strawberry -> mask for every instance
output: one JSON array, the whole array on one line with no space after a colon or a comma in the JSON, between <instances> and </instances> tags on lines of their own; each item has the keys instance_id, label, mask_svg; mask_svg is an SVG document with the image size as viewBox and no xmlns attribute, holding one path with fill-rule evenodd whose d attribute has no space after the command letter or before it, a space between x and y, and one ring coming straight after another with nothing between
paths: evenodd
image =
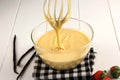
<instances>
[{"instance_id":1,"label":"strawberry","mask_svg":"<svg viewBox=\"0 0 120 80\"><path fill-rule=\"evenodd\" d=\"M120 75L120 67L118 66L112 66L110 69L110 73L113 78L118 78Z\"/></svg>"},{"instance_id":2,"label":"strawberry","mask_svg":"<svg viewBox=\"0 0 120 80\"><path fill-rule=\"evenodd\" d=\"M101 79L102 80L113 80L109 77L103 77L105 78Z\"/></svg>"},{"instance_id":3,"label":"strawberry","mask_svg":"<svg viewBox=\"0 0 120 80\"><path fill-rule=\"evenodd\" d=\"M106 71L98 70L93 76L95 80L100 80L108 76L108 73Z\"/></svg>"}]
</instances>

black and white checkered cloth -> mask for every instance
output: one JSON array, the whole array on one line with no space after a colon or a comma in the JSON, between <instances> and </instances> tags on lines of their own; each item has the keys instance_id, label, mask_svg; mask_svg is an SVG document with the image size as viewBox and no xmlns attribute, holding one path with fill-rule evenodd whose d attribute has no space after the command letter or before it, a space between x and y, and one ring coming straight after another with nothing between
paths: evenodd
<instances>
[{"instance_id":1,"label":"black and white checkered cloth","mask_svg":"<svg viewBox=\"0 0 120 80\"><path fill-rule=\"evenodd\" d=\"M76 68L68 70L63 70L59 71L61 70L56 70L52 68L43 62L39 56L37 54L36 57L35 62L34 71L32 75L33 75L34 80L90 80L92 74L94 62L95 56L93 49L94 48L91 48L87 56L86 57Z\"/></svg>"}]
</instances>

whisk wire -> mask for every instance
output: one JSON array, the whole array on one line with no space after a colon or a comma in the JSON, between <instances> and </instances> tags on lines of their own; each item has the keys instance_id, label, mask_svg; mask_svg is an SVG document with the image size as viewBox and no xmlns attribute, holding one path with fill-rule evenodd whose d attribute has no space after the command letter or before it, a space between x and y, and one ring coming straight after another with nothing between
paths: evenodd
<instances>
[{"instance_id":1,"label":"whisk wire","mask_svg":"<svg viewBox=\"0 0 120 80\"><path fill-rule=\"evenodd\" d=\"M51 5L52 0L49 0L48 2L48 6L47 7L48 7L46 12L46 9L47 0L45 0L44 3L43 9L44 15L46 19L49 23L55 30L60 29L61 29L62 25L67 21L68 21L69 17L70 19L71 7L71 0L67 0L67 6L68 4L67 8L68 6L67 12L64 18L63 15L64 2L65 1L61 0L61 7L60 12L58 18L57 18L56 14L57 4L58 0L55 0L54 5L54 13L53 18L50 13Z\"/></svg>"},{"instance_id":2,"label":"whisk wire","mask_svg":"<svg viewBox=\"0 0 120 80\"><path fill-rule=\"evenodd\" d=\"M67 21L69 20L67 19L69 19L71 15L70 16L71 10L71 0L67 0L68 8L68 10L65 16L61 22L64 23Z\"/></svg>"}]
</instances>

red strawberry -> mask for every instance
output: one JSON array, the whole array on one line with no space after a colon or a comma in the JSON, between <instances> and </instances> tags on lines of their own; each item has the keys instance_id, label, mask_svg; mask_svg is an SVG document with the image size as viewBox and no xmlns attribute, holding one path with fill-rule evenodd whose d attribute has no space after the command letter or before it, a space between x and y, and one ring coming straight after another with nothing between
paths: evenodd
<instances>
[{"instance_id":1,"label":"red strawberry","mask_svg":"<svg viewBox=\"0 0 120 80\"><path fill-rule=\"evenodd\" d=\"M101 80L113 80L109 77L106 77Z\"/></svg>"},{"instance_id":2,"label":"red strawberry","mask_svg":"<svg viewBox=\"0 0 120 80\"><path fill-rule=\"evenodd\" d=\"M102 70L98 70L93 76L95 80L100 80L101 79L100 76L102 75L103 71Z\"/></svg>"},{"instance_id":3,"label":"red strawberry","mask_svg":"<svg viewBox=\"0 0 120 80\"><path fill-rule=\"evenodd\" d=\"M108 76L108 73L106 71L98 70L93 76L95 80L100 80Z\"/></svg>"},{"instance_id":4,"label":"red strawberry","mask_svg":"<svg viewBox=\"0 0 120 80\"><path fill-rule=\"evenodd\" d=\"M112 66L110 69L110 73L113 78L118 78L120 75L120 67L118 66Z\"/></svg>"}]
</instances>

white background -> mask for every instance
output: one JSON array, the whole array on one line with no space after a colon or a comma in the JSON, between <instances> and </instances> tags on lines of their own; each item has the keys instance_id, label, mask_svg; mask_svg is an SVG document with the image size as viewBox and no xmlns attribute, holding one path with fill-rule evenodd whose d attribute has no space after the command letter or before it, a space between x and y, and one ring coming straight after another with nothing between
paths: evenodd
<instances>
[{"instance_id":1,"label":"white background","mask_svg":"<svg viewBox=\"0 0 120 80\"><path fill-rule=\"evenodd\" d=\"M17 36L17 54L18 58L28 49L33 45L30 37L32 29L44 20L42 9L43 5L43 0L0 0L0 80L15 80L17 76L13 71L12 51L12 43L14 34L18 35ZM116 65L120 66L120 45L119 47L120 39L120 0L79 0L79 6L78 4L78 0L72 0L72 17L79 18L87 22L91 25L94 30L95 35L93 40L92 45L97 53L96 56L94 68L94 72L93 73L100 69L103 70L109 70L110 67L114 65ZM21 79L22 80L33 80L32 75L34 63L34 61L33 61ZM24 65L31 55L31 54L23 61L23 65ZM19 72L21 69L22 68L19 68Z\"/></svg>"}]
</instances>

